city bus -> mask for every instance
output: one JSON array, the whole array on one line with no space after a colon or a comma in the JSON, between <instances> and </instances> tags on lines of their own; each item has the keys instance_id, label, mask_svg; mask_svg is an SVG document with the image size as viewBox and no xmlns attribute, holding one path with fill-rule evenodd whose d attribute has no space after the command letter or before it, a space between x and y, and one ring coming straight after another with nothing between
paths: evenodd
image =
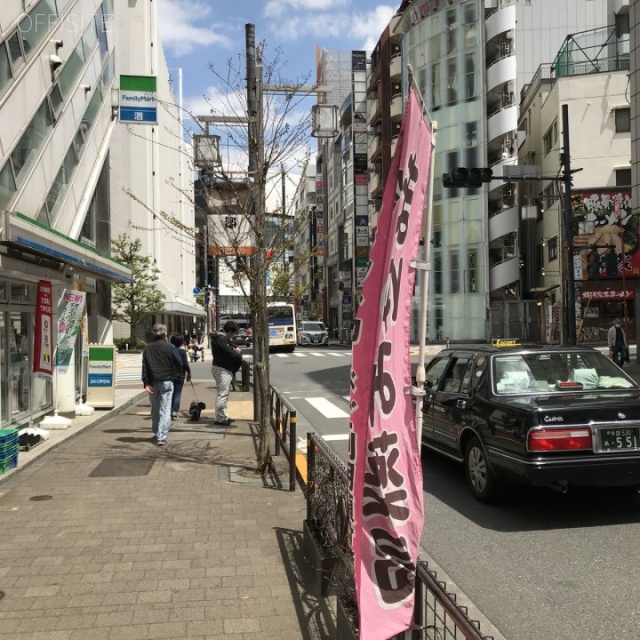
<instances>
[{"instance_id":1,"label":"city bus","mask_svg":"<svg viewBox=\"0 0 640 640\"><path fill-rule=\"evenodd\" d=\"M295 309L293 304L277 302L267 304L267 308L269 339L269 350L282 350L290 352L294 351L297 341L296 328Z\"/></svg>"}]
</instances>

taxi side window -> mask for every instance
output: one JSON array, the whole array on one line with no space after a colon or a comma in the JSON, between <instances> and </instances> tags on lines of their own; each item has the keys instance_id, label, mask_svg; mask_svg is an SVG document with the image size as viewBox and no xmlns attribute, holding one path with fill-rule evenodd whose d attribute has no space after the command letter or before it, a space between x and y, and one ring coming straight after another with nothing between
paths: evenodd
<instances>
[{"instance_id":1,"label":"taxi side window","mask_svg":"<svg viewBox=\"0 0 640 640\"><path fill-rule=\"evenodd\" d=\"M470 387L471 377L472 359L466 358L453 358L451 365L447 371L443 391L449 393L467 393Z\"/></svg>"},{"instance_id":2,"label":"taxi side window","mask_svg":"<svg viewBox=\"0 0 640 640\"><path fill-rule=\"evenodd\" d=\"M448 358L439 358L439 359L432 361L428 366L425 373L425 389L435 391L438 387L449 360Z\"/></svg>"}]
</instances>

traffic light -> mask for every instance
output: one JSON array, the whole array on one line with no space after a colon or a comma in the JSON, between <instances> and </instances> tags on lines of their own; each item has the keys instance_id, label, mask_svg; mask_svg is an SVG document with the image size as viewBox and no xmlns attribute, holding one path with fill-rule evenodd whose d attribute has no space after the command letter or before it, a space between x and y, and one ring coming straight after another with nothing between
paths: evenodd
<instances>
[{"instance_id":1,"label":"traffic light","mask_svg":"<svg viewBox=\"0 0 640 640\"><path fill-rule=\"evenodd\" d=\"M475 168L456 167L449 172L442 175L442 185L446 188L471 187L479 187L484 183L490 182L493 178L492 170L488 168Z\"/></svg>"}]
</instances>

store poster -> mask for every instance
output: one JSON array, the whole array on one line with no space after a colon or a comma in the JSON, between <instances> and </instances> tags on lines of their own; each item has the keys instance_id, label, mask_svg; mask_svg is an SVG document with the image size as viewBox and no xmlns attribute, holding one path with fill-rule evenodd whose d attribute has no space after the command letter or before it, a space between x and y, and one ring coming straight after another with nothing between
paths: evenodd
<instances>
[{"instance_id":1,"label":"store poster","mask_svg":"<svg viewBox=\"0 0 640 640\"><path fill-rule=\"evenodd\" d=\"M52 373L53 334L52 327L52 285L51 281L41 280L37 283L35 318L34 346L33 367L33 373L39 377L51 377Z\"/></svg>"}]
</instances>

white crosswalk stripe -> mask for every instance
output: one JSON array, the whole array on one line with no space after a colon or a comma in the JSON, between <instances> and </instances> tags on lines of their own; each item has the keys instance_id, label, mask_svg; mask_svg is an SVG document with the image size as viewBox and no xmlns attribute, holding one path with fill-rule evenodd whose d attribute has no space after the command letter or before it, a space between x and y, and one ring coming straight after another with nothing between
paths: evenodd
<instances>
[{"instance_id":1,"label":"white crosswalk stripe","mask_svg":"<svg viewBox=\"0 0 640 640\"><path fill-rule=\"evenodd\" d=\"M349 417L349 414L338 407L333 403L325 398L321 397L310 398L306 398L307 402L310 404L326 418L342 418Z\"/></svg>"},{"instance_id":2,"label":"white crosswalk stripe","mask_svg":"<svg viewBox=\"0 0 640 640\"><path fill-rule=\"evenodd\" d=\"M315 352L295 351L292 353L271 353L270 358L277 358L286 359L294 357L297 358L316 357L321 358L329 356L331 357L346 358L351 359L351 351L327 352ZM242 355L245 361L251 362L253 358L252 354L245 354Z\"/></svg>"},{"instance_id":3,"label":"white crosswalk stripe","mask_svg":"<svg viewBox=\"0 0 640 640\"><path fill-rule=\"evenodd\" d=\"M116 356L116 386L119 384L129 384L133 382L141 382L142 362L142 357L141 353L134 354L126 353L118 353Z\"/></svg>"}]
</instances>

